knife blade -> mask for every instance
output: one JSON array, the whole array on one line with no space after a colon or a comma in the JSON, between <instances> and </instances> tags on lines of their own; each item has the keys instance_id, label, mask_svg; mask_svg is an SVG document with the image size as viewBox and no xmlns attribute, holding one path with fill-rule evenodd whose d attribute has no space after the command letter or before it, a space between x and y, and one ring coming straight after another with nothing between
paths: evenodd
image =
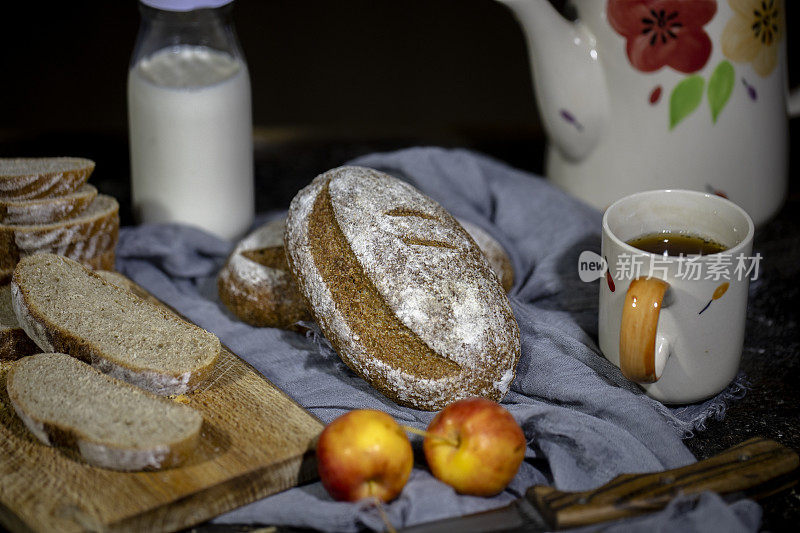
<instances>
[{"instance_id":1,"label":"knife blade","mask_svg":"<svg viewBox=\"0 0 800 533\"><path fill-rule=\"evenodd\" d=\"M753 438L710 458L682 467L655 473L637 474L622 474L596 489L578 492L565 492L546 486L533 486L527 490L525 496L504 507L479 513L417 525L400 530L406 533L442 533L456 531L468 533L528 531L545 531L570 528L630 517L662 509L676 496L696 494L707 490L731 497L763 497L793 486L798 480L798 454L774 441L762 438Z\"/></svg>"}]
</instances>

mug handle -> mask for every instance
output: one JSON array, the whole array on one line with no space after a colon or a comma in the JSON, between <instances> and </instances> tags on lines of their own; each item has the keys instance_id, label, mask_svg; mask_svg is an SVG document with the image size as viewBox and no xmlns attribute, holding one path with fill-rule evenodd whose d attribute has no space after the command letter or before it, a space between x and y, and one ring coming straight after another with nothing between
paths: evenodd
<instances>
[{"instance_id":1,"label":"mug handle","mask_svg":"<svg viewBox=\"0 0 800 533\"><path fill-rule=\"evenodd\" d=\"M665 293L669 287L669 283L657 278L636 278L630 284L625 297L620 326L620 367L624 376L630 380L639 383L653 383L659 379L669 353L669 345L665 338L657 335L657 324Z\"/></svg>"}]
</instances>

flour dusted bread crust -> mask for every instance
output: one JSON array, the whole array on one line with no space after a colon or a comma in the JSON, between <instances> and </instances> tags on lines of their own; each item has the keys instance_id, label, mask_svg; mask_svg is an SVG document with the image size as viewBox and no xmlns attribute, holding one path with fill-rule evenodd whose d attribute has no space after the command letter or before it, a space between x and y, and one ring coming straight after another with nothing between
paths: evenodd
<instances>
[{"instance_id":1,"label":"flour dusted bread crust","mask_svg":"<svg viewBox=\"0 0 800 533\"><path fill-rule=\"evenodd\" d=\"M115 265L115 240L109 249L95 252L91 246L78 250L68 258L72 259L94 270L112 270ZM0 269L0 285L6 285L10 283L13 273L13 267L6 269Z\"/></svg>"},{"instance_id":2,"label":"flour dusted bread crust","mask_svg":"<svg viewBox=\"0 0 800 533\"><path fill-rule=\"evenodd\" d=\"M112 270L116 261L117 256L116 251L116 236L111 237L107 236L98 236L88 239L87 243L79 243L65 256L69 259L72 259L93 270ZM14 267L17 264L4 268L0 268L0 285L7 285L11 282L11 278L14 274ZM108 243L109 249L95 249L99 247L98 242L104 242ZM23 255L26 257L35 253L52 253L45 251L36 251L32 253Z\"/></svg>"},{"instance_id":3,"label":"flour dusted bread crust","mask_svg":"<svg viewBox=\"0 0 800 533\"><path fill-rule=\"evenodd\" d=\"M220 272L217 280L220 299L229 310L244 322L259 327L272 327L290 329L299 321L311 319L311 315L291 273L287 264L283 240L285 225L285 218L270 222L260 227L238 243Z\"/></svg>"},{"instance_id":4,"label":"flour dusted bread crust","mask_svg":"<svg viewBox=\"0 0 800 533\"><path fill-rule=\"evenodd\" d=\"M109 249L85 260L78 259L74 259L85 266L94 270L112 270L115 266L115 248L113 247Z\"/></svg>"},{"instance_id":5,"label":"flour dusted bread crust","mask_svg":"<svg viewBox=\"0 0 800 533\"><path fill-rule=\"evenodd\" d=\"M73 243L61 251L37 250L30 253L26 252L22 254L23 258L37 253L54 253L74 260L94 270L110 270L114 268L116 256L117 235L115 231L112 235L94 235L84 241ZM16 263L0 269L0 285L11 283L11 278Z\"/></svg>"},{"instance_id":6,"label":"flour dusted bread crust","mask_svg":"<svg viewBox=\"0 0 800 533\"><path fill-rule=\"evenodd\" d=\"M74 260L94 270L110 270L114 268L115 262L115 252L118 235L118 229L114 229L111 233L92 235L82 241L71 243L53 250L46 249L20 252L22 257L39 253L54 253ZM9 284L13 273L15 263L0 268L0 284Z\"/></svg>"},{"instance_id":7,"label":"flour dusted bread crust","mask_svg":"<svg viewBox=\"0 0 800 533\"><path fill-rule=\"evenodd\" d=\"M283 240L286 220L282 218L263 225L239 242L218 275L217 282L220 299L225 306L242 321L257 327L272 327L295 330L299 321L313 320L310 311L288 267ZM489 261L490 265L498 276L504 289L508 292L513 284L513 271L510 260L502 247L493 237L476 225L457 219L473 238Z\"/></svg>"},{"instance_id":8,"label":"flour dusted bread crust","mask_svg":"<svg viewBox=\"0 0 800 533\"><path fill-rule=\"evenodd\" d=\"M493 270L497 275L502 286L507 294L513 286L514 280L514 272L510 259L501 244L488 233L480 227L465 220L457 219L462 226L473 239L480 249L484 254Z\"/></svg>"},{"instance_id":9,"label":"flour dusted bread crust","mask_svg":"<svg viewBox=\"0 0 800 533\"><path fill-rule=\"evenodd\" d=\"M42 158L0 158L0 198L6 198L29 199L63 195L68 194L76 190L85 183L95 168L95 162L88 159L69 157L44 157Z\"/></svg>"},{"instance_id":10,"label":"flour dusted bread crust","mask_svg":"<svg viewBox=\"0 0 800 533\"><path fill-rule=\"evenodd\" d=\"M85 184L77 190L64 195L33 199L0 199L0 224L26 225L47 224L76 216L85 210L92 202L98 194L97 189L91 185Z\"/></svg>"},{"instance_id":11,"label":"flour dusted bread crust","mask_svg":"<svg viewBox=\"0 0 800 533\"><path fill-rule=\"evenodd\" d=\"M0 288L0 361L4 361L13 360L39 351L37 347L20 326L12 307L10 285L2 285Z\"/></svg>"},{"instance_id":12,"label":"flour dusted bread crust","mask_svg":"<svg viewBox=\"0 0 800 533\"><path fill-rule=\"evenodd\" d=\"M198 443L203 419L198 412L184 405L154 395L106 375L68 355L57 353L44 353L23 358L15 363L7 374L7 391L13 407L26 426L39 440L48 445L60 445L75 449L87 463L105 468L119 470L159 469L179 464L189 456Z\"/></svg>"},{"instance_id":13,"label":"flour dusted bread crust","mask_svg":"<svg viewBox=\"0 0 800 533\"><path fill-rule=\"evenodd\" d=\"M216 336L183 320L160 307L108 282L75 261L52 254L36 254L22 259L14 270L11 286L13 308L20 324L28 335L43 351L67 353L88 363L106 373L157 394L166 395L187 393L207 378L220 354L221 346Z\"/></svg>"},{"instance_id":14,"label":"flour dusted bread crust","mask_svg":"<svg viewBox=\"0 0 800 533\"><path fill-rule=\"evenodd\" d=\"M10 269L21 257L37 252L44 251L77 258L86 258L98 255L116 244L119 227L118 202L112 197L99 194L86 210L71 218L47 224L22 225L8 224L0 224L0 269Z\"/></svg>"},{"instance_id":15,"label":"flour dusted bread crust","mask_svg":"<svg viewBox=\"0 0 800 533\"><path fill-rule=\"evenodd\" d=\"M400 404L428 410L438 410L453 401L474 395L500 401L510 387L520 350L519 331L508 301L497 278L473 240L446 210L411 186L388 175L362 167L340 167L319 176L295 197L289 209L285 239L288 262L320 328L344 362L373 386Z\"/></svg>"}]
</instances>

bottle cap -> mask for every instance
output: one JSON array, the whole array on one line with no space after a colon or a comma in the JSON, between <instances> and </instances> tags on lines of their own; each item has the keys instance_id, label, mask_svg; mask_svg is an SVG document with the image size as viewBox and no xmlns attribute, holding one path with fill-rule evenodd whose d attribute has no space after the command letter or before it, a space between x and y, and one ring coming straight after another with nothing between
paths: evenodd
<instances>
[{"instance_id":1,"label":"bottle cap","mask_svg":"<svg viewBox=\"0 0 800 533\"><path fill-rule=\"evenodd\" d=\"M162 10L180 12L185 12L194 10L208 8L217 8L232 2L234 0L139 0L143 4L158 9Z\"/></svg>"}]
</instances>

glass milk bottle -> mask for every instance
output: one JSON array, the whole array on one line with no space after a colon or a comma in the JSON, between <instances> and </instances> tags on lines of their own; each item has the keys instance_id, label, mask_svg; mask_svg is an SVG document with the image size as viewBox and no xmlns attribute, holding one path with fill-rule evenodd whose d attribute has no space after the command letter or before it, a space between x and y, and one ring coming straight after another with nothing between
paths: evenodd
<instances>
[{"instance_id":1,"label":"glass milk bottle","mask_svg":"<svg viewBox=\"0 0 800 533\"><path fill-rule=\"evenodd\" d=\"M252 119L249 74L230 17L233 0L140 0L141 24L129 71L128 84L128 102L132 180L132 199L135 216L139 222L178 222L194 225L227 239L237 238L249 228L254 216Z\"/></svg>"}]
</instances>

